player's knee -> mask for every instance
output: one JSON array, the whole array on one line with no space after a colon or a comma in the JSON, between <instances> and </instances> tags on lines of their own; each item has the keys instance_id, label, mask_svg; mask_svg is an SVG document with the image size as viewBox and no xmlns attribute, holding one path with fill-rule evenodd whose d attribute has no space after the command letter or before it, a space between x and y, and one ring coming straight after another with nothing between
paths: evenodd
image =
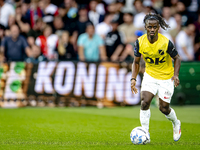
<instances>
[{"instance_id":1,"label":"player's knee","mask_svg":"<svg viewBox=\"0 0 200 150\"><path fill-rule=\"evenodd\" d=\"M142 110L146 110L149 109L150 104L151 103L146 100L142 99L141 104L141 108Z\"/></svg>"},{"instance_id":2,"label":"player's knee","mask_svg":"<svg viewBox=\"0 0 200 150\"><path fill-rule=\"evenodd\" d=\"M168 115L170 111L169 107L168 106L164 106L160 105L159 108L159 109L163 114Z\"/></svg>"}]
</instances>

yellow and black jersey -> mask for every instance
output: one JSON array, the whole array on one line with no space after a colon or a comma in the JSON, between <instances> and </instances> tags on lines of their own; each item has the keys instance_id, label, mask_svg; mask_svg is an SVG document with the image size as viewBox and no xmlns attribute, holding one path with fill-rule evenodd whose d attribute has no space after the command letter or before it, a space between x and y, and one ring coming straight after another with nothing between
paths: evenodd
<instances>
[{"instance_id":1,"label":"yellow and black jersey","mask_svg":"<svg viewBox=\"0 0 200 150\"><path fill-rule=\"evenodd\" d=\"M136 57L141 57L142 54L144 60L146 63L146 67L145 71L151 76L155 78L155 79L164 80L170 79L174 74L174 70L171 57L174 58L178 53L171 41L164 36L162 34L158 33L158 40L152 44L149 41L147 37L147 34L145 34L137 39L134 46L134 53Z\"/></svg>"}]
</instances>

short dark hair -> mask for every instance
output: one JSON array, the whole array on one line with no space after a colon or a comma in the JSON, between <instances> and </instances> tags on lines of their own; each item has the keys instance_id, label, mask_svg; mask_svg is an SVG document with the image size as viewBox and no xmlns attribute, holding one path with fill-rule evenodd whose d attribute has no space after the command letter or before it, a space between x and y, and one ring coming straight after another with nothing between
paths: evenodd
<instances>
[{"instance_id":1,"label":"short dark hair","mask_svg":"<svg viewBox=\"0 0 200 150\"><path fill-rule=\"evenodd\" d=\"M125 0L117 0L116 3L120 3L124 5L125 5Z\"/></svg>"},{"instance_id":2,"label":"short dark hair","mask_svg":"<svg viewBox=\"0 0 200 150\"><path fill-rule=\"evenodd\" d=\"M83 4L80 4L78 8L78 10L86 9L87 11L87 5Z\"/></svg>"},{"instance_id":3,"label":"short dark hair","mask_svg":"<svg viewBox=\"0 0 200 150\"><path fill-rule=\"evenodd\" d=\"M93 23L92 22L88 22L87 24L86 22L86 28L89 26L93 26L94 27Z\"/></svg>"},{"instance_id":4,"label":"short dark hair","mask_svg":"<svg viewBox=\"0 0 200 150\"><path fill-rule=\"evenodd\" d=\"M129 12L124 12L124 15L127 14L131 16L134 16L133 13Z\"/></svg>"},{"instance_id":5,"label":"short dark hair","mask_svg":"<svg viewBox=\"0 0 200 150\"><path fill-rule=\"evenodd\" d=\"M157 14L150 13L146 15L143 21L146 26L146 24L147 20L157 20L161 28L163 28L165 31L167 28L171 28L170 27L160 15L158 14Z\"/></svg>"}]
</instances>

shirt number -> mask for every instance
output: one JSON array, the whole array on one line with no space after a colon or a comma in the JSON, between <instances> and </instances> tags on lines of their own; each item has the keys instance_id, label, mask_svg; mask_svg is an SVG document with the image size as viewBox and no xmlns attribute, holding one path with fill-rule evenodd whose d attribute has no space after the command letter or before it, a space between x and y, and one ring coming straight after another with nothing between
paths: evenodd
<instances>
[{"instance_id":1,"label":"shirt number","mask_svg":"<svg viewBox=\"0 0 200 150\"><path fill-rule=\"evenodd\" d=\"M149 57L145 57L146 61L151 64L159 65L159 63L164 63L166 61L164 59L166 58L164 57L160 59L161 58L156 58L154 59Z\"/></svg>"}]
</instances>

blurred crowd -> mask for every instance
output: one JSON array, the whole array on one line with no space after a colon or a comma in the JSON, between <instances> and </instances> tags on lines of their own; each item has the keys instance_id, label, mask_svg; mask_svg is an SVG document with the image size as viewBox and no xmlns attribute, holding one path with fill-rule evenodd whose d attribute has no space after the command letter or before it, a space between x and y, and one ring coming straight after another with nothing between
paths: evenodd
<instances>
[{"instance_id":1,"label":"blurred crowd","mask_svg":"<svg viewBox=\"0 0 200 150\"><path fill-rule=\"evenodd\" d=\"M145 34L145 30L143 21L144 17L147 13L157 13L161 15L170 26L171 28L167 30L160 29L160 32L173 42L181 57L182 61L189 61L200 60L200 0L14 0L0 0L0 35L1 45L0 50L1 54L0 60L5 62L10 61L23 61L35 63L48 60L76 60L97 62L98 61L132 61L134 54L134 43L138 37Z\"/></svg>"}]
</instances>

